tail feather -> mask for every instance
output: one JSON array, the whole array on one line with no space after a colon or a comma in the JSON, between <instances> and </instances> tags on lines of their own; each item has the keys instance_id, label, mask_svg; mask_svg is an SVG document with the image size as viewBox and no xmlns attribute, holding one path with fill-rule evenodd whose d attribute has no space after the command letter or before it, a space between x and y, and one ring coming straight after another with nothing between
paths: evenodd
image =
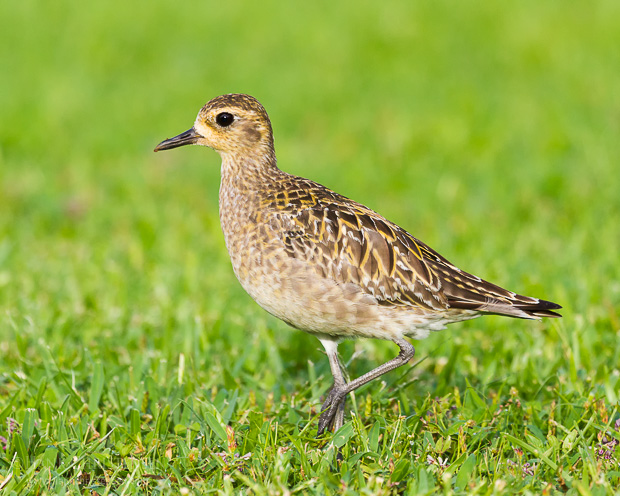
<instances>
[{"instance_id":1,"label":"tail feather","mask_svg":"<svg viewBox=\"0 0 620 496\"><path fill-rule=\"evenodd\" d=\"M521 295L484 280L479 277L459 269L438 253L422 243L418 242L422 249L424 260L431 270L438 278L450 308L476 311L486 313L503 315L527 319L539 319L543 317L562 317L559 313L552 311L563 308L556 303L532 297Z\"/></svg>"},{"instance_id":2,"label":"tail feather","mask_svg":"<svg viewBox=\"0 0 620 496\"><path fill-rule=\"evenodd\" d=\"M562 315L556 312L552 311L553 310L561 309L562 307L556 303L544 300L539 299L537 304L529 305L516 305L519 309L536 317L562 317Z\"/></svg>"},{"instance_id":3,"label":"tail feather","mask_svg":"<svg viewBox=\"0 0 620 496\"><path fill-rule=\"evenodd\" d=\"M543 317L551 317L553 318L562 317L562 315L553 311L563 307L553 302L519 295L515 295L517 298L505 301L489 298L485 302L462 299L455 299L447 298L451 308L474 310L490 314L495 314L527 319L539 319ZM526 299L534 301L525 302L519 301L519 299Z\"/></svg>"},{"instance_id":4,"label":"tail feather","mask_svg":"<svg viewBox=\"0 0 620 496\"><path fill-rule=\"evenodd\" d=\"M479 278L463 271L459 271L458 275L443 278L442 286L451 308L474 310L486 313L496 314L528 319L539 319L543 317L561 317L559 313L552 311L563 308L556 303L532 297L521 295Z\"/></svg>"}]
</instances>

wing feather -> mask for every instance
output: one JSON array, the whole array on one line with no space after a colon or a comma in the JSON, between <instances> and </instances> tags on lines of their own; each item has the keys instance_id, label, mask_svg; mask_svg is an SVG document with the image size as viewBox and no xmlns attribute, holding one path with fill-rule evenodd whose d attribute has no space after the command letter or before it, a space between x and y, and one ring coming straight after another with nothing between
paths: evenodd
<instances>
[{"instance_id":1,"label":"wing feather","mask_svg":"<svg viewBox=\"0 0 620 496\"><path fill-rule=\"evenodd\" d=\"M288 255L310 264L321 276L331 278L340 283L352 283L357 285L366 293L375 297L381 305L411 306L438 311L448 308L447 299L442 292L440 283L423 259L421 249L408 233L364 206L343 197L315 183L303 192L288 193L286 200L281 196L274 195L272 204L277 225Z\"/></svg>"},{"instance_id":2,"label":"wing feather","mask_svg":"<svg viewBox=\"0 0 620 496\"><path fill-rule=\"evenodd\" d=\"M351 283L359 286L363 292L373 296L381 306L409 306L432 311L444 311L450 308L502 314L525 318L537 318L541 316L559 316L550 310L560 308L557 304L514 293L459 269L438 253L395 224L368 208L309 180L296 177L294 183L281 185L288 189L286 195L272 194L264 200L273 213L273 230L281 236L288 255L308 263L323 277L330 278L339 283Z\"/></svg>"}]
</instances>

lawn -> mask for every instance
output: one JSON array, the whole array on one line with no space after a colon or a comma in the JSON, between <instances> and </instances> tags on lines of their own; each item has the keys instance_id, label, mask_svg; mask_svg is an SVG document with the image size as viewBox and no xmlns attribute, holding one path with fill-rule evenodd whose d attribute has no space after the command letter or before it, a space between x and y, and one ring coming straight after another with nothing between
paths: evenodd
<instances>
[{"instance_id":1,"label":"lawn","mask_svg":"<svg viewBox=\"0 0 620 496\"><path fill-rule=\"evenodd\" d=\"M371 2L120 2L24 2L0 2L0 494L411 494L614 494L620 483L620 260L620 3L613 0L586 2ZM418 343L412 363L359 390L349 403L345 424L337 433L315 439L320 401L332 383L327 359L316 339L269 316L244 293L231 270L218 219L219 156L198 146L154 155L156 143L191 127L198 108L217 94L248 92L263 102L272 117L280 168L318 181L383 213L462 268L517 291L561 303L564 318L537 322L490 316L455 325ZM396 355L393 342L348 341L339 348L353 378Z\"/></svg>"}]
</instances>

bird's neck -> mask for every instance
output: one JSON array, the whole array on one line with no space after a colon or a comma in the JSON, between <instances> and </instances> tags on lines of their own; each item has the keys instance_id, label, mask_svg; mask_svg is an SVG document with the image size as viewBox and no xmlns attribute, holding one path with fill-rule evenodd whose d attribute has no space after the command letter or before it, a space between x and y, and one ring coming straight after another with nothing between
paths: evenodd
<instances>
[{"instance_id":1,"label":"bird's neck","mask_svg":"<svg viewBox=\"0 0 620 496\"><path fill-rule=\"evenodd\" d=\"M221 179L219 195L219 208L220 220L226 243L227 248L233 262L233 267L241 281L243 275L239 272L241 263L238 258L249 249L247 235L248 227L256 222L260 212L261 201L278 182L278 178L287 174L277 169L275 155L251 155L257 158L238 157L222 154Z\"/></svg>"},{"instance_id":2,"label":"bird's neck","mask_svg":"<svg viewBox=\"0 0 620 496\"><path fill-rule=\"evenodd\" d=\"M221 177L221 189L230 189L242 194L245 192L251 194L264 188L278 178L283 172L277 167L275 154L272 149L266 149L261 153L240 155L232 154L222 154Z\"/></svg>"}]
</instances>

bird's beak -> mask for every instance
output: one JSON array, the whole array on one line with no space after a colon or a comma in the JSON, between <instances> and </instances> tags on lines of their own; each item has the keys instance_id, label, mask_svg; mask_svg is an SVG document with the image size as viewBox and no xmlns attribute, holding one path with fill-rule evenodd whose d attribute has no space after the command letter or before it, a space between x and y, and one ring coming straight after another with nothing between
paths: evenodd
<instances>
[{"instance_id":1,"label":"bird's beak","mask_svg":"<svg viewBox=\"0 0 620 496\"><path fill-rule=\"evenodd\" d=\"M156 146L154 150L156 152L171 149L185 145L196 144L201 135L197 133L193 126L192 128L172 138L164 140Z\"/></svg>"}]
</instances>

